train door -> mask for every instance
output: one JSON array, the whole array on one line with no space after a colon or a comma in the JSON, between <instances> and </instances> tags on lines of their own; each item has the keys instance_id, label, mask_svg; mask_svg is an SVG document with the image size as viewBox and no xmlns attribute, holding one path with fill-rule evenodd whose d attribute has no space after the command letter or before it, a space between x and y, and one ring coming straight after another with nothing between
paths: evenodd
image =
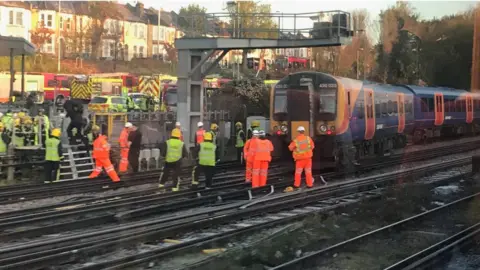
<instances>
[{"instance_id":1,"label":"train door","mask_svg":"<svg viewBox=\"0 0 480 270\"><path fill-rule=\"evenodd\" d=\"M403 93L398 93L397 96L398 115L398 133L403 133L403 132L405 128L405 97Z\"/></svg>"},{"instance_id":2,"label":"train door","mask_svg":"<svg viewBox=\"0 0 480 270\"><path fill-rule=\"evenodd\" d=\"M310 106L307 105L311 103L310 102L309 91L307 86L295 87L298 89L287 91L287 98L288 102L287 107L290 123L289 131L290 131L292 141L297 135L297 128L302 125L305 129L305 134L310 134L310 125L309 121L310 117Z\"/></svg>"},{"instance_id":3,"label":"train door","mask_svg":"<svg viewBox=\"0 0 480 270\"><path fill-rule=\"evenodd\" d=\"M368 88L364 88L365 108L365 140L370 140L374 137L375 131L376 126L375 125L374 101L373 90Z\"/></svg>"},{"instance_id":4,"label":"train door","mask_svg":"<svg viewBox=\"0 0 480 270\"><path fill-rule=\"evenodd\" d=\"M435 93L434 96L435 104L434 102L435 118L435 125L438 126L442 125L444 121L444 98L442 93Z\"/></svg>"},{"instance_id":5,"label":"train door","mask_svg":"<svg viewBox=\"0 0 480 270\"><path fill-rule=\"evenodd\" d=\"M471 123L473 122L473 100L472 95L466 95L466 122L470 124Z\"/></svg>"}]
</instances>

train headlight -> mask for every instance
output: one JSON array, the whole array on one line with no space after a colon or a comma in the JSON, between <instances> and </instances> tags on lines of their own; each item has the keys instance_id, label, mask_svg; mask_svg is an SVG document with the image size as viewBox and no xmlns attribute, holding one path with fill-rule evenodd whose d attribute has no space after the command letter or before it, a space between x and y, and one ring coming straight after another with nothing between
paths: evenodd
<instances>
[{"instance_id":1,"label":"train headlight","mask_svg":"<svg viewBox=\"0 0 480 270\"><path fill-rule=\"evenodd\" d=\"M331 126L330 129L333 133L335 131L335 127L333 126Z\"/></svg>"},{"instance_id":2,"label":"train headlight","mask_svg":"<svg viewBox=\"0 0 480 270\"><path fill-rule=\"evenodd\" d=\"M288 130L287 126L283 125L282 125L280 129L283 133L286 133Z\"/></svg>"},{"instance_id":3,"label":"train headlight","mask_svg":"<svg viewBox=\"0 0 480 270\"><path fill-rule=\"evenodd\" d=\"M327 130L327 126L325 125L321 125L320 128L321 133L322 132L326 132Z\"/></svg>"}]
</instances>

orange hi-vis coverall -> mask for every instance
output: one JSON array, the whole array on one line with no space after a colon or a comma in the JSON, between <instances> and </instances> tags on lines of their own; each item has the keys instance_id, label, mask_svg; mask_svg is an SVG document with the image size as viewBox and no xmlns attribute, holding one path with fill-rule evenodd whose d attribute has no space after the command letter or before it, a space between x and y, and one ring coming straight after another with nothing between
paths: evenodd
<instances>
[{"instance_id":1,"label":"orange hi-vis coverall","mask_svg":"<svg viewBox=\"0 0 480 270\"><path fill-rule=\"evenodd\" d=\"M128 157L129 149L128 140L129 130L128 128L124 128L120 134L119 140L120 148L121 148L120 153L121 158L119 166L119 171L120 173L127 172L128 168Z\"/></svg>"},{"instance_id":2,"label":"orange hi-vis coverall","mask_svg":"<svg viewBox=\"0 0 480 270\"><path fill-rule=\"evenodd\" d=\"M107 141L106 135L99 135L93 143L93 157L95 160L95 164L96 166L92 173L89 176L89 178L96 178L101 172L103 167L108 174L114 183L120 181L119 177L115 171L109 156L110 146Z\"/></svg>"},{"instance_id":3,"label":"orange hi-vis coverall","mask_svg":"<svg viewBox=\"0 0 480 270\"><path fill-rule=\"evenodd\" d=\"M312 159L314 146L314 142L310 137L303 134L299 134L289 145L289 150L293 152L293 157L295 161L296 165L294 181L294 187L299 188L301 184L301 176L304 169L305 171L306 179L306 183L308 187L313 187L312 166Z\"/></svg>"},{"instance_id":4,"label":"orange hi-vis coverall","mask_svg":"<svg viewBox=\"0 0 480 270\"><path fill-rule=\"evenodd\" d=\"M258 139L255 143L255 150L253 166L252 188L261 187L266 185L267 181L268 172L269 164L271 160L271 152L273 151L273 147L272 143L268 140L264 139Z\"/></svg>"},{"instance_id":5,"label":"orange hi-vis coverall","mask_svg":"<svg viewBox=\"0 0 480 270\"><path fill-rule=\"evenodd\" d=\"M243 151L244 151L244 157L246 161L246 173L245 177L247 182L251 182L252 180L252 174L254 159L255 152L256 142L259 139L256 137L252 137L252 138L246 141Z\"/></svg>"}]
</instances>

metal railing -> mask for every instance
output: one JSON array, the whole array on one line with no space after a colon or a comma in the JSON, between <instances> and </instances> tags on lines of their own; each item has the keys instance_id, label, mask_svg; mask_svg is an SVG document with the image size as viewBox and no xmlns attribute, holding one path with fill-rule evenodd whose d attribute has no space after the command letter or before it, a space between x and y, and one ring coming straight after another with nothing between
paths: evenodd
<instances>
[{"instance_id":1,"label":"metal railing","mask_svg":"<svg viewBox=\"0 0 480 270\"><path fill-rule=\"evenodd\" d=\"M338 10L309 13L247 13L239 12L202 14L179 18L185 38L219 38L217 37L246 39L250 38L269 39L301 40L306 39L326 39L334 37L348 37L353 36L350 13Z\"/></svg>"}]
</instances>

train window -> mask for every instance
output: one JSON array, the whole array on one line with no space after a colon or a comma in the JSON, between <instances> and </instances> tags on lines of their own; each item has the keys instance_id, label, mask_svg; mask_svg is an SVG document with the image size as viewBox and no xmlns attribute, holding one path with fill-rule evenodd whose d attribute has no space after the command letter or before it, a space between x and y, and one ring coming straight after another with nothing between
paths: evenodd
<instances>
[{"instance_id":1,"label":"train window","mask_svg":"<svg viewBox=\"0 0 480 270\"><path fill-rule=\"evenodd\" d=\"M426 98L421 98L421 112L428 112L428 99Z\"/></svg>"},{"instance_id":2,"label":"train window","mask_svg":"<svg viewBox=\"0 0 480 270\"><path fill-rule=\"evenodd\" d=\"M435 111L435 107L434 100L433 98L428 98L428 110L429 112L433 112Z\"/></svg>"},{"instance_id":3,"label":"train window","mask_svg":"<svg viewBox=\"0 0 480 270\"><path fill-rule=\"evenodd\" d=\"M381 109L382 117L387 116L388 112L388 103L386 101L382 101L381 105Z\"/></svg>"},{"instance_id":4,"label":"train window","mask_svg":"<svg viewBox=\"0 0 480 270\"><path fill-rule=\"evenodd\" d=\"M394 112L394 103L392 101L388 101L388 114L393 114Z\"/></svg>"},{"instance_id":5,"label":"train window","mask_svg":"<svg viewBox=\"0 0 480 270\"><path fill-rule=\"evenodd\" d=\"M441 98L440 96L436 96L435 98L436 102L436 110L437 112L441 112L442 111Z\"/></svg>"},{"instance_id":6,"label":"train window","mask_svg":"<svg viewBox=\"0 0 480 270\"><path fill-rule=\"evenodd\" d=\"M359 102L359 110L358 117L359 119L363 119L365 114L364 113L365 110L363 102Z\"/></svg>"},{"instance_id":7,"label":"train window","mask_svg":"<svg viewBox=\"0 0 480 270\"><path fill-rule=\"evenodd\" d=\"M446 112L450 112L450 101L448 99L444 99L444 111Z\"/></svg>"},{"instance_id":8,"label":"train window","mask_svg":"<svg viewBox=\"0 0 480 270\"><path fill-rule=\"evenodd\" d=\"M277 90L279 89L275 90L274 105L274 113L287 113L287 98L286 91L284 90Z\"/></svg>"},{"instance_id":9,"label":"train window","mask_svg":"<svg viewBox=\"0 0 480 270\"><path fill-rule=\"evenodd\" d=\"M393 113L396 113L394 114L398 113L398 102L396 101L394 102L393 103Z\"/></svg>"},{"instance_id":10,"label":"train window","mask_svg":"<svg viewBox=\"0 0 480 270\"><path fill-rule=\"evenodd\" d=\"M349 90L347 93L347 103L349 108L350 108L351 102L351 93Z\"/></svg>"},{"instance_id":11,"label":"train window","mask_svg":"<svg viewBox=\"0 0 480 270\"><path fill-rule=\"evenodd\" d=\"M404 102L401 101L400 103L399 112L402 116L404 113L404 104L405 106Z\"/></svg>"},{"instance_id":12,"label":"train window","mask_svg":"<svg viewBox=\"0 0 480 270\"><path fill-rule=\"evenodd\" d=\"M461 107L461 112L465 112L466 110L466 100L462 100L460 101Z\"/></svg>"},{"instance_id":13,"label":"train window","mask_svg":"<svg viewBox=\"0 0 480 270\"><path fill-rule=\"evenodd\" d=\"M375 112L376 118L382 117L381 116L381 105L379 101L376 101L375 108Z\"/></svg>"},{"instance_id":14,"label":"train window","mask_svg":"<svg viewBox=\"0 0 480 270\"><path fill-rule=\"evenodd\" d=\"M456 112L461 112L461 101L459 100L455 100L455 104Z\"/></svg>"}]
</instances>

